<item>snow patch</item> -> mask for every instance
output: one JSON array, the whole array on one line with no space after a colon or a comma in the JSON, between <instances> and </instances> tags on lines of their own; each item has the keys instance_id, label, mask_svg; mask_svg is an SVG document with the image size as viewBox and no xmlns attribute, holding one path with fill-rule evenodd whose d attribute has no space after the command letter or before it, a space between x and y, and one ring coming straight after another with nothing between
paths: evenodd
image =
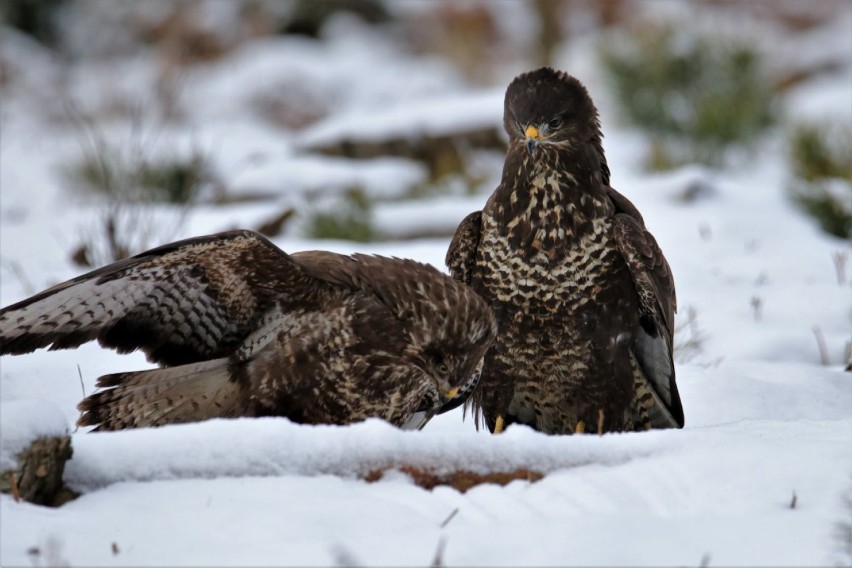
<instances>
[{"instance_id":1,"label":"snow patch","mask_svg":"<svg viewBox=\"0 0 852 568\"><path fill-rule=\"evenodd\" d=\"M65 436L68 432L68 424L65 415L57 405L46 400L28 399L20 399L0 402L0 471L15 469L17 465L16 456L36 439L44 437Z\"/></svg>"}]
</instances>

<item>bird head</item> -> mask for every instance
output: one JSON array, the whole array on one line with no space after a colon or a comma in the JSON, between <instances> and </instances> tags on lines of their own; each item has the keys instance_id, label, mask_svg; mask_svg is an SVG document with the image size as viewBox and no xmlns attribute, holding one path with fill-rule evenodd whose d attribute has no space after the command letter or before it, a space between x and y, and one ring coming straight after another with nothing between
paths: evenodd
<instances>
[{"instance_id":1,"label":"bird head","mask_svg":"<svg viewBox=\"0 0 852 568\"><path fill-rule=\"evenodd\" d=\"M440 404L439 414L462 405L478 384L483 357L497 335L496 320L488 304L470 288L445 277L433 282L438 301L430 302L427 309L430 314L426 319L432 324L421 326L412 334L420 336L412 340L413 353L418 365L433 379Z\"/></svg>"},{"instance_id":2,"label":"bird head","mask_svg":"<svg viewBox=\"0 0 852 568\"><path fill-rule=\"evenodd\" d=\"M504 108L504 126L512 143L522 145L531 157L541 146L553 146L564 149L574 148L590 140L601 137L597 110L586 89L577 79L563 72L546 67L519 75L511 82L506 92Z\"/></svg>"},{"instance_id":3,"label":"bird head","mask_svg":"<svg viewBox=\"0 0 852 568\"><path fill-rule=\"evenodd\" d=\"M390 271L380 265L374 265L375 273L371 291L393 312L405 331L405 335L386 338L388 343L403 338L404 346L400 354L407 362L420 368L434 383L432 400L438 402L443 410L445 404L461 405L477 382L476 368L497 335L497 324L492 309L471 287L456 281L432 267L415 261L397 259L398 270ZM375 262L371 257L357 254L353 256L363 267Z\"/></svg>"},{"instance_id":4,"label":"bird head","mask_svg":"<svg viewBox=\"0 0 852 568\"><path fill-rule=\"evenodd\" d=\"M440 405L439 414L453 409L463 404L479 383L483 358L485 351L492 341L489 336L481 349L474 348L471 352L453 352L445 349L442 353L429 357L424 366L434 379L439 398Z\"/></svg>"}]
</instances>

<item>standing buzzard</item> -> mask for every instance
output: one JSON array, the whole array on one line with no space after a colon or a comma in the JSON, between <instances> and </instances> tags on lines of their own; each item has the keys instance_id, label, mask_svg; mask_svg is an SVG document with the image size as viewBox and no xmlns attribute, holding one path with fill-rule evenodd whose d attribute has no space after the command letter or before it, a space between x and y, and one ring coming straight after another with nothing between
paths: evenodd
<instances>
[{"instance_id":1,"label":"standing buzzard","mask_svg":"<svg viewBox=\"0 0 852 568\"><path fill-rule=\"evenodd\" d=\"M498 323L498 337L484 360L481 382L470 400L491 431L498 432L512 422L524 423L547 433L603 432L682 427L685 420L676 384L672 355L673 319L676 305L673 279L666 260L633 204L609 185L609 171L603 151L597 110L583 85L573 77L546 67L517 76L507 89L503 122L510 139L501 182L482 210L466 216L455 233L445 260L455 278L470 285L493 307Z\"/></svg>"},{"instance_id":2,"label":"standing buzzard","mask_svg":"<svg viewBox=\"0 0 852 568\"><path fill-rule=\"evenodd\" d=\"M489 307L472 291L431 267L413 261L362 255L347 256L317 251L288 255L260 235L247 231L235 231L172 243L77 277L0 311L0 354L23 354L48 345L52 349L73 348L93 339L122 353L141 349L162 368L102 376L97 386L109 387L82 400L80 424L107 430L197 421L216 417L285 416L296 422L344 424L377 416L401 427L420 428L434 415L462 404L478 378L477 365L494 338L496 326Z\"/></svg>"}]
</instances>

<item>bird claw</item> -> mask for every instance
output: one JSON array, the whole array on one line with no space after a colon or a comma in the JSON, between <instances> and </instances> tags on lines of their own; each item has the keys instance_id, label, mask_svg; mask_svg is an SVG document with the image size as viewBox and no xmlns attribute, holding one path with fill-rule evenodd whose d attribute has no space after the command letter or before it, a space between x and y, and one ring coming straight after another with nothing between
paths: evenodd
<instances>
[{"instance_id":1,"label":"bird claw","mask_svg":"<svg viewBox=\"0 0 852 568\"><path fill-rule=\"evenodd\" d=\"M495 426L491 434L501 434L504 430L505 424L504 419L502 415L498 415L495 422Z\"/></svg>"},{"instance_id":2,"label":"bird claw","mask_svg":"<svg viewBox=\"0 0 852 568\"><path fill-rule=\"evenodd\" d=\"M575 433L581 434L585 432L585 424L582 420L577 422L575 429Z\"/></svg>"}]
</instances>

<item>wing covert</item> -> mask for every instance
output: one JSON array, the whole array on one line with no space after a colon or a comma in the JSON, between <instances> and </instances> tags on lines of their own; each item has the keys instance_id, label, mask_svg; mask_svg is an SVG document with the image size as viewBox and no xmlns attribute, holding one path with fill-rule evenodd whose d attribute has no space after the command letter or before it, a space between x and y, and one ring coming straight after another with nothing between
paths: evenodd
<instances>
[{"instance_id":1,"label":"wing covert","mask_svg":"<svg viewBox=\"0 0 852 568\"><path fill-rule=\"evenodd\" d=\"M475 211L464 218L457 228L449 246L445 261L453 278L468 285L471 284L476 257L476 252L479 246L481 230L482 211Z\"/></svg>"},{"instance_id":2,"label":"wing covert","mask_svg":"<svg viewBox=\"0 0 852 568\"><path fill-rule=\"evenodd\" d=\"M683 410L676 384L672 350L676 301L673 277L667 261L653 236L646 230L641 220L627 213L617 213L614 218L613 232L617 248L626 262L639 298L641 327L639 331L635 349L636 358L657 397L665 408L665 412L652 413L651 417L655 427L664 427L666 422L671 426L683 427L684 421Z\"/></svg>"}]
</instances>

